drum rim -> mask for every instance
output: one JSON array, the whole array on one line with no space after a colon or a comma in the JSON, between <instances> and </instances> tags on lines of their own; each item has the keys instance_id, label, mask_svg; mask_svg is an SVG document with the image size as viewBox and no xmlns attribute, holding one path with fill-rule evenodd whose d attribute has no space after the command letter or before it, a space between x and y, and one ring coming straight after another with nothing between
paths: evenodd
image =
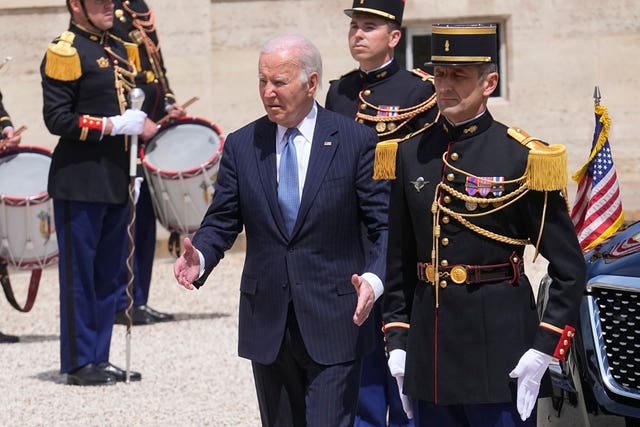
<instances>
[{"instance_id":1,"label":"drum rim","mask_svg":"<svg viewBox=\"0 0 640 427\"><path fill-rule=\"evenodd\" d=\"M195 116L184 116L186 117L181 117L161 126L156 135L162 130L176 126L182 121L199 123L209 125L217 133L220 140L220 144L218 149L207 161L202 163L197 167L182 171L169 171L160 169L146 161L145 148L148 142L152 141L155 137L151 138L147 143L140 147L140 159L145 168L152 172L171 178L188 174L194 174L202 169L203 166L211 165L205 169L207 170L216 165L215 160L221 156L224 144L224 138L218 125L206 119Z\"/></svg>"},{"instance_id":2,"label":"drum rim","mask_svg":"<svg viewBox=\"0 0 640 427\"><path fill-rule=\"evenodd\" d=\"M22 153L31 153L35 152L41 154L43 154L47 157L52 158L52 151L47 148L39 146L24 146L20 145L0 152L0 159L12 155ZM36 202L40 204L49 200L50 198L47 190L46 190L36 195L25 197L7 196L0 194L0 201L6 201L13 206L22 202Z\"/></svg>"}]
</instances>

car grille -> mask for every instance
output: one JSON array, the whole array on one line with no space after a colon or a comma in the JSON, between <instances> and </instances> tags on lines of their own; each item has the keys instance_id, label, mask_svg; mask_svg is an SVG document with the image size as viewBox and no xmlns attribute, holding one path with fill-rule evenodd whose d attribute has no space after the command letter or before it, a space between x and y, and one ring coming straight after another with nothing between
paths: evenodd
<instances>
[{"instance_id":1,"label":"car grille","mask_svg":"<svg viewBox=\"0 0 640 427\"><path fill-rule=\"evenodd\" d=\"M603 381L612 392L635 399L640 399L640 288L595 283L588 286L590 314L592 329L596 346L596 351Z\"/></svg>"}]
</instances>

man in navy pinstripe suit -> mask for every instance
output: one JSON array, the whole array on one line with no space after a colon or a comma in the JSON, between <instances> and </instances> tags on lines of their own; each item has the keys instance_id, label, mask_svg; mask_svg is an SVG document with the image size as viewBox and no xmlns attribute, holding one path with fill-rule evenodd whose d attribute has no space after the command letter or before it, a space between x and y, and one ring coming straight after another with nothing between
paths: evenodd
<instances>
[{"instance_id":1,"label":"man in navy pinstripe suit","mask_svg":"<svg viewBox=\"0 0 640 427\"><path fill-rule=\"evenodd\" d=\"M368 317L375 300L382 293L387 239L387 184L372 179L374 150L378 138L373 130L319 106L314 99L321 77L321 59L318 50L307 40L298 36L284 36L268 42L261 51L259 63L259 90L267 115L229 135L225 144L213 201L193 241L184 238L185 251L173 267L177 280L188 289L201 286L244 227L247 241L246 259L240 286L239 355L251 360L263 426L352 426L355 415L362 357L374 344L374 324ZM283 186L283 150L288 143L294 144L297 161L299 207L289 232L279 201L278 186ZM361 236L361 225L366 226L371 249L365 253ZM284 138L290 128L296 128L294 139Z\"/></svg>"}]
</instances>

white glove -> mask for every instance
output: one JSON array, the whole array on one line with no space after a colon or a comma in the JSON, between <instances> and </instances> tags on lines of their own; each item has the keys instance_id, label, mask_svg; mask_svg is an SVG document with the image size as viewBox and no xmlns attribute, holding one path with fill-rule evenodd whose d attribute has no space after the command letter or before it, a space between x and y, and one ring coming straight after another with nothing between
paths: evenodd
<instances>
[{"instance_id":1,"label":"white glove","mask_svg":"<svg viewBox=\"0 0 640 427\"><path fill-rule=\"evenodd\" d=\"M534 349L529 349L520 359L516 367L508 374L512 378L518 378L517 385L517 408L521 418L524 422L529 417L536 403L540 386L540 381L553 357Z\"/></svg>"},{"instance_id":2,"label":"white glove","mask_svg":"<svg viewBox=\"0 0 640 427\"><path fill-rule=\"evenodd\" d=\"M141 177L135 177L134 182L134 204L137 204L138 198L139 200L140 191L140 187L145 178Z\"/></svg>"},{"instance_id":3,"label":"white glove","mask_svg":"<svg viewBox=\"0 0 640 427\"><path fill-rule=\"evenodd\" d=\"M389 357L388 364L391 375L396 379L403 408L409 420L413 418L413 414L411 402L408 396L406 396L403 392L404 375L405 369L406 354L405 350L397 349L389 351Z\"/></svg>"},{"instance_id":4,"label":"white glove","mask_svg":"<svg viewBox=\"0 0 640 427\"><path fill-rule=\"evenodd\" d=\"M109 118L112 124L111 135L140 135L143 131L145 120L147 116L143 111L139 110L127 109L123 114L110 117Z\"/></svg>"}]
</instances>

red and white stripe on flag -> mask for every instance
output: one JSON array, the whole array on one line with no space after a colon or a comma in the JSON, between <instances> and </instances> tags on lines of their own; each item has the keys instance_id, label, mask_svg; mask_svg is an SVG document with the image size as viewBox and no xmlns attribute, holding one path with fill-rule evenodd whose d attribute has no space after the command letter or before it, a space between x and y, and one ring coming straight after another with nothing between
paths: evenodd
<instances>
[{"instance_id":1,"label":"red and white stripe on flag","mask_svg":"<svg viewBox=\"0 0 640 427\"><path fill-rule=\"evenodd\" d=\"M571 177L579 184L571 215L582 250L588 250L612 235L622 224L624 219L619 186L608 139L610 121L606 107L596 104L595 111L596 125L591 152L588 160L582 168Z\"/></svg>"}]
</instances>

